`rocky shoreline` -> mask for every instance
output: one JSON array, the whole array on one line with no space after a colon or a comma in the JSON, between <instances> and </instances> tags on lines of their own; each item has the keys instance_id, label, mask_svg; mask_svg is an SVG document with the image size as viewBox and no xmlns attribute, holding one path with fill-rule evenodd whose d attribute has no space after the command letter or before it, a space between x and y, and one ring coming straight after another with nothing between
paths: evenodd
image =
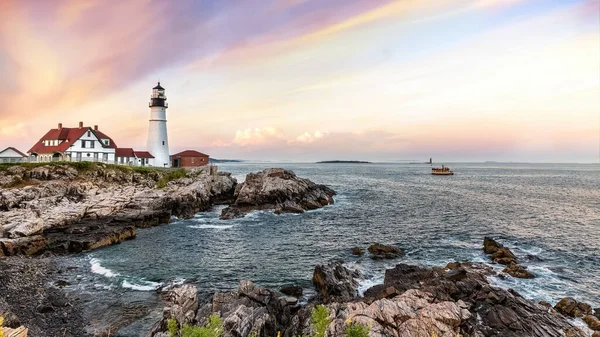
<instances>
[{"instance_id":1,"label":"rocky shoreline","mask_svg":"<svg viewBox=\"0 0 600 337\"><path fill-rule=\"evenodd\" d=\"M441 267L427 268L403 264L399 264L385 272L384 283L368 288L363 297L358 297L358 280L363 277L359 271L348 269L340 262L315 266L313 282L317 294L304 305L297 304L299 291L289 292L289 288L278 290L264 288L245 280L240 281L237 290L215 293L207 303L199 303L197 287L190 285L184 285L170 290L163 295L167 305L164 309L162 320L156 323L147 337L169 337L175 330L199 328L217 316L224 336L313 336L320 322L315 322L315 311L325 311L324 336L347 336L349 327L367 333L360 336L382 337L386 336L425 337L480 337L495 336L536 337L567 336L571 337L600 336L600 308L594 310L588 305L568 297L553 306L545 302L535 303L524 298L512 289L503 289L490 284L486 278L498 275L491 266L483 263L457 262ZM574 318L583 318L577 325Z\"/></svg>"},{"instance_id":2,"label":"rocky shoreline","mask_svg":"<svg viewBox=\"0 0 600 337\"><path fill-rule=\"evenodd\" d=\"M0 167L0 242L0 256L55 254L65 254L91 250L135 238L137 228L144 228L169 223L173 217L188 218L217 204L228 204L221 217L225 219L243 216L252 210L271 210L276 213L291 212L298 213L332 204L335 192L327 187L296 176L292 171L280 169L267 169L261 172L248 174L245 182L240 184L228 173L218 172L217 166L207 166L191 170L166 170L143 168L133 168L93 163L65 163L53 165L13 165Z\"/></svg>"}]
</instances>

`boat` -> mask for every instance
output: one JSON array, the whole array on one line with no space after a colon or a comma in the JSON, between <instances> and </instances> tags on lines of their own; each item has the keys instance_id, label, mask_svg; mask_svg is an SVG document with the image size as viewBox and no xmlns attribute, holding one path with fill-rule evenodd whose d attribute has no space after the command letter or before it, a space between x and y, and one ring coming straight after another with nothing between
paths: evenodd
<instances>
[{"instance_id":1,"label":"boat","mask_svg":"<svg viewBox=\"0 0 600 337\"><path fill-rule=\"evenodd\" d=\"M454 175L453 171L449 168L443 165L442 166L441 168L432 168L432 175Z\"/></svg>"}]
</instances>

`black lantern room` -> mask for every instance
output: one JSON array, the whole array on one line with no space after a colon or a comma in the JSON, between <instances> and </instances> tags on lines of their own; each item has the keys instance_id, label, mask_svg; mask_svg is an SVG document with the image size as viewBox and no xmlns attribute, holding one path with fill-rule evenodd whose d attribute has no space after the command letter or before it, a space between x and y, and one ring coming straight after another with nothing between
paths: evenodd
<instances>
[{"instance_id":1,"label":"black lantern room","mask_svg":"<svg viewBox=\"0 0 600 337\"><path fill-rule=\"evenodd\" d=\"M154 87L152 91L151 100L149 104L150 107L158 106L167 108L168 104L166 103L166 99L165 90L160 84L160 82L158 82L157 86Z\"/></svg>"}]
</instances>

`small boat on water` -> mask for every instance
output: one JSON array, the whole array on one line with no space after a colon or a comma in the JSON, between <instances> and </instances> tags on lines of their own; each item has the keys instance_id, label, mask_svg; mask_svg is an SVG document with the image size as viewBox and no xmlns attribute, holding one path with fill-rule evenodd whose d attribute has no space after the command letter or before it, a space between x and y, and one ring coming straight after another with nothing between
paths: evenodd
<instances>
[{"instance_id":1,"label":"small boat on water","mask_svg":"<svg viewBox=\"0 0 600 337\"><path fill-rule=\"evenodd\" d=\"M432 168L432 175L452 175L454 174L452 170L449 168L443 165L442 166L441 168Z\"/></svg>"}]
</instances>

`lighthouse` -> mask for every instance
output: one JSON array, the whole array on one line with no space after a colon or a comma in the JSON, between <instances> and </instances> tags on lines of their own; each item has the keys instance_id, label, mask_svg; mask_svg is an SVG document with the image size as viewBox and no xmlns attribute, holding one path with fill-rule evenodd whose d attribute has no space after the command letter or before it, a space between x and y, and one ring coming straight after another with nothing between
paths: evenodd
<instances>
[{"instance_id":1,"label":"lighthouse","mask_svg":"<svg viewBox=\"0 0 600 337\"><path fill-rule=\"evenodd\" d=\"M168 105L166 102L165 90L158 81L158 85L153 88L151 98L149 105L151 111L149 123L149 127L147 143L147 150L155 157L149 160L149 164L158 167L171 167L168 141L166 111Z\"/></svg>"}]
</instances>

